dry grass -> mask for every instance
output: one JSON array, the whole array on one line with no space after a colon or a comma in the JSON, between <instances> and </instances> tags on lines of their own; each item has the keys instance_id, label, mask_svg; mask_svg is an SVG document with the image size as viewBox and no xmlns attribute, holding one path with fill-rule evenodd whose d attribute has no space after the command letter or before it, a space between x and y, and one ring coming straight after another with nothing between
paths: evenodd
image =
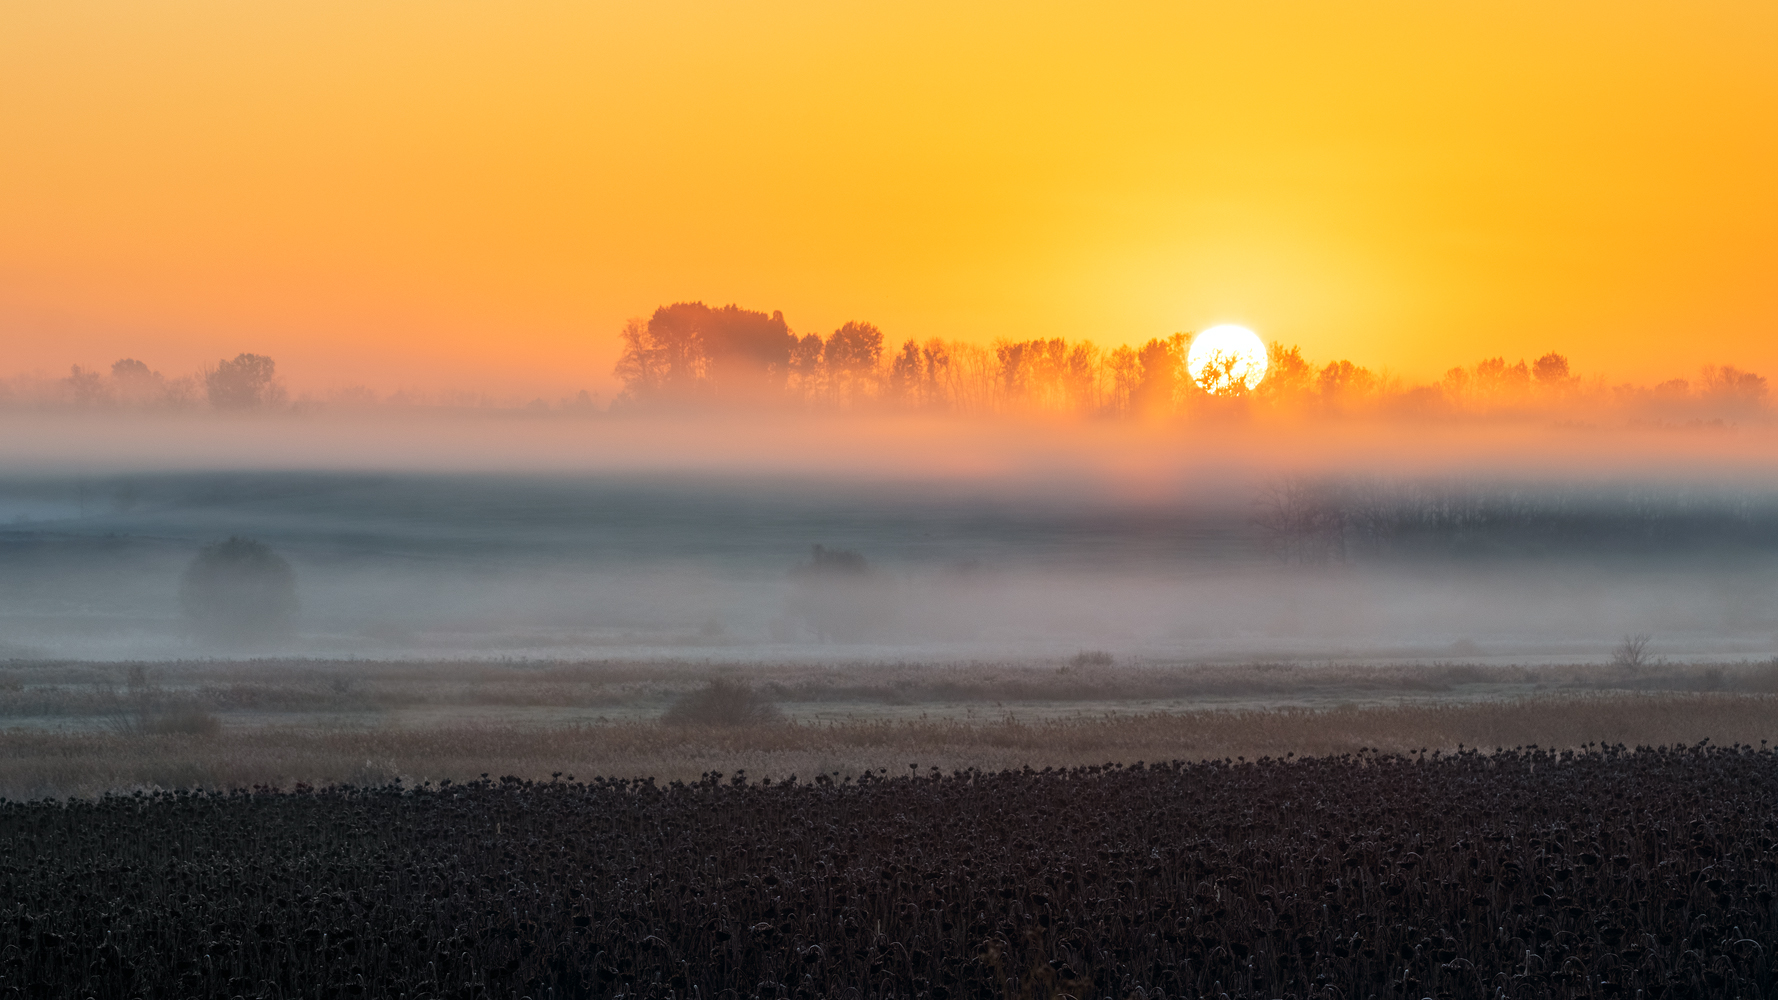
<instances>
[{"instance_id":1,"label":"dry grass","mask_svg":"<svg viewBox=\"0 0 1778 1000\"><path fill-rule=\"evenodd\" d=\"M1656 694L1563 694L1503 701L1106 715L1047 721L865 721L827 725L778 724L747 727L670 726L644 721L561 728L463 726L355 731L272 726L228 731L216 736L0 731L0 795L15 799L164 786L238 787L259 784L279 785L465 779L487 774L543 778L555 772L686 779L711 770L777 778L881 768L993 769L1198 758L1336 754L1371 747L1388 751L1534 745L1746 743L1778 738L1778 696L1710 693Z\"/></svg>"},{"instance_id":2,"label":"dry grass","mask_svg":"<svg viewBox=\"0 0 1778 1000\"><path fill-rule=\"evenodd\" d=\"M1116 663L1100 652L1048 662L773 664L724 665L693 661L521 662L517 663L272 660L116 664L16 661L0 663L0 719L78 719L102 716L135 671L163 695L215 713L298 714L374 713L419 708L554 708L618 714L657 713L714 681L741 680L797 717L797 706L865 705L906 706L975 704L988 706L1134 702L1316 702L1413 697L1511 697L1531 692L1696 691L1778 694L1778 661L1713 664L1584 664L1536 667L1450 663L1381 665Z\"/></svg>"}]
</instances>

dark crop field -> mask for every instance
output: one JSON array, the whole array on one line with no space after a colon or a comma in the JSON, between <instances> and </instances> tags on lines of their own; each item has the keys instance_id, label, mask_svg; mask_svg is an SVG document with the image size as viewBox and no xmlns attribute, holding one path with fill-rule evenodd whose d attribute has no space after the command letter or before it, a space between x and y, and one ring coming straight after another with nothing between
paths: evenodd
<instances>
[{"instance_id":1,"label":"dark crop field","mask_svg":"<svg viewBox=\"0 0 1778 1000\"><path fill-rule=\"evenodd\" d=\"M0 996L183 997L968 997L1607 997L1773 997L1778 991L1774 837L1778 835L1778 753L1764 749L1699 747L1388 754L946 774L912 768L853 781L823 776L771 783L713 774L698 782L485 780L462 785L166 793L0 804Z\"/></svg>"}]
</instances>

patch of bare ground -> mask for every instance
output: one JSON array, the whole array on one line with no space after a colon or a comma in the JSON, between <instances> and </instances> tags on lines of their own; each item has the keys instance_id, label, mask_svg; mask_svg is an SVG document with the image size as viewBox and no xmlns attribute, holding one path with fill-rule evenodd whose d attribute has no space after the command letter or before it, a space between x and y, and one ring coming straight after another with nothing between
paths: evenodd
<instances>
[{"instance_id":1,"label":"patch of bare ground","mask_svg":"<svg viewBox=\"0 0 1778 1000\"><path fill-rule=\"evenodd\" d=\"M870 720L822 724L678 725L641 721L563 727L455 725L406 729L324 729L274 726L224 730L218 734L6 730L0 733L0 795L13 799L94 794L148 787L228 787L380 783L398 777L411 783L492 775L546 778L555 773L689 780L709 771L775 778L884 771L1038 768L1097 763L1349 753L1366 747L1391 752L1479 747L1695 744L1700 741L1753 744L1778 738L1778 695L1722 693L1593 693L1468 702L1099 715L1028 721L1009 716L993 720Z\"/></svg>"}]
</instances>

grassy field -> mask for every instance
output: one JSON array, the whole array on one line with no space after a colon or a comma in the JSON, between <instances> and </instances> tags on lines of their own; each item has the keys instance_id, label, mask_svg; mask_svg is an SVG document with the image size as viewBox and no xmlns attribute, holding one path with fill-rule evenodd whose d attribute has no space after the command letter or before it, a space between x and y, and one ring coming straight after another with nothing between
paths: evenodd
<instances>
[{"instance_id":1,"label":"grassy field","mask_svg":"<svg viewBox=\"0 0 1778 1000\"><path fill-rule=\"evenodd\" d=\"M0 668L0 795L15 799L150 787L279 785L471 779L483 773L538 778L555 773L694 779L708 770L762 777L940 770L1060 767L1096 763L1345 753L1367 747L1388 751L1599 744L1749 743L1778 739L1778 669L1769 663L1705 666L1423 667L1116 665L1088 655L1065 663L720 667L693 663L576 664L225 662L167 664L13 663ZM663 712L715 681L742 684L775 709L776 720L741 726L663 723Z\"/></svg>"},{"instance_id":2,"label":"grassy field","mask_svg":"<svg viewBox=\"0 0 1778 1000\"><path fill-rule=\"evenodd\" d=\"M432 725L467 721L551 725L656 719L680 697L714 680L740 680L779 706L791 721L866 721L944 717L996 719L1010 711L1024 719L1066 717L1112 710L1143 712L1227 708L1322 707L1521 698L1536 695L1617 692L1778 694L1778 660L1715 664L1512 666L1453 663L1368 665L1273 663L1116 663L1102 653L1049 662L720 664L690 660L550 662L303 660L208 660L144 664L0 660L0 728L114 729L119 715L179 707L215 716L225 728L282 724L339 726Z\"/></svg>"}]
</instances>

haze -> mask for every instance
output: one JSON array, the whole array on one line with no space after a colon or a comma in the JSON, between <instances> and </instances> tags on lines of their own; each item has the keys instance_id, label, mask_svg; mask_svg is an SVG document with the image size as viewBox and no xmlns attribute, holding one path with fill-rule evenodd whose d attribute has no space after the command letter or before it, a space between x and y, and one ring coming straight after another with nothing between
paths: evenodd
<instances>
[{"instance_id":1,"label":"haze","mask_svg":"<svg viewBox=\"0 0 1778 1000\"><path fill-rule=\"evenodd\" d=\"M899 339L1091 338L1109 347L1235 321L1308 353L1424 381L1479 357L1562 351L1610 382L1689 377L1704 363L1775 369L1778 144L1770 110L1778 100L1778 13L1761 3L1415 5L1394 3L1028 5L608 4L151 5L83 0L6 6L0 20L0 372L62 373L134 356L172 374L251 350L278 358L295 393L474 390L553 399L584 389L611 395L615 330L659 304L693 299L783 309L800 332L868 318Z\"/></svg>"}]
</instances>

